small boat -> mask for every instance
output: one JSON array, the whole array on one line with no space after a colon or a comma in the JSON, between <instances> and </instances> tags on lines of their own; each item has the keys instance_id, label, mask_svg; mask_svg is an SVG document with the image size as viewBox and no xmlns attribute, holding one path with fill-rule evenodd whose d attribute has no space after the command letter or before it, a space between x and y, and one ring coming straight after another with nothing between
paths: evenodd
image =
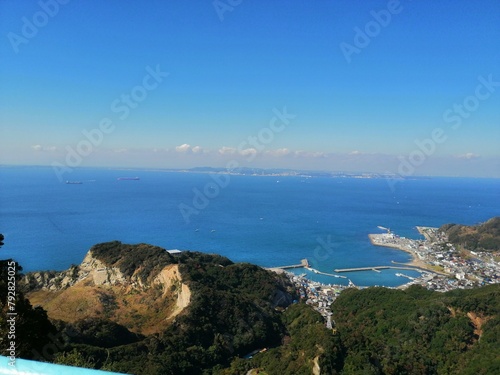
<instances>
[{"instance_id":1,"label":"small boat","mask_svg":"<svg viewBox=\"0 0 500 375\"><path fill-rule=\"evenodd\" d=\"M66 181L66 184L82 184L82 182L80 181Z\"/></svg>"},{"instance_id":2,"label":"small boat","mask_svg":"<svg viewBox=\"0 0 500 375\"><path fill-rule=\"evenodd\" d=\"M117 180L140 180L140 178L138 177L121 177L117 178Z\"/></svg>"}]
</instances>

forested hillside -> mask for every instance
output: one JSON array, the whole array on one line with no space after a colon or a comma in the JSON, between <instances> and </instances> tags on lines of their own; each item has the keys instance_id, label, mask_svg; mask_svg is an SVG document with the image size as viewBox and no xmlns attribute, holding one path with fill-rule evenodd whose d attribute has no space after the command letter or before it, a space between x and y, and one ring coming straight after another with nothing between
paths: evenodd
<instances>
[{"instance_id":1,"label":"forested hillside","mask_svg":"<svg viewBox=\"0 0 500 375\"><path fill-rule=\"evenodd\" d=\"M477 251L500 251L500 217L495 217L482 224L475 226L470 226L455 224L448 224L444 225L439 229L448 236L448 240L454 245L463 247L468 250Z\"/></svg>"},{"instance_id":2,"label":"forested hillside","mask_svg":"<svg viewBox=\"0 0 500 375\"><path fill-rule=\"evenodd\" d=\"M433 292L416 285L402 291L386 288L346 289L331 306L335 323L334 331L326 329L322 316L303 302L291 304L296 295L287 278L250 264L236 264L221 256L186 252L177 257L166 255L164 250L146 245L124 245L118 242L94 246L94 255L103 264L117 268L128 277L137 276L144 284L142 288L166 267L177 265L192 293L189 305L162 330L151 334L139 334L112 320L111 314L74 321L49 320L41 307L34 308L20 291L17 296L19 355L23 357L139 375L192 374L237 375L256 374L266 375L335 374L500 374L500 285L494 285L468 290L456 290L445 293ZM2 290L6 290L9 262L0 263ZM0 307L5 318L8 300L6 293L0 293ZM9 351L6 339L0 341L0 349L4 355ZM126 285L126 293L138 294L138 290ZM66 286L63 290L69 290L75 286ZM2 338L7 334L2 327ZM106 290L104 284L96 287Z\"/></svg>"},{"instance_id":3,"label":"forested hillside","mask_svg":"<svg viewBox=\"0 0 500 375\"><path fill-rule=\"evenodd\" d=\"M343 374L347 375L370 374L500 374L500 285L494 285L470 290L458 290L446 293L432 292L418 286L411 287L405 291L382 288L370 288L362 290L350 289L344 291L332 306L336 327L335 333L325 329L323 324L318 323L319 317L305 305L291 306L282 316L290 338L279 347L257 355L251 360L234 360L231 369L220 373L225 375L234 374L244 375L250 369L260 369L259 374L278 375L311 374L317 362L321 374Z\"/></svg>"}]
</instances>

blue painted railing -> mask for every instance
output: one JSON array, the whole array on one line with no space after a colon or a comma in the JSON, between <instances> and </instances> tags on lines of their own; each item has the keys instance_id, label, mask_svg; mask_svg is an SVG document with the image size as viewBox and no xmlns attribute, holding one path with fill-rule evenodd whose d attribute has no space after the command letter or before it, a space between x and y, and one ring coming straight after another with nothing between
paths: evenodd
<instances>
[{"instance_id":1,"label":"blue painted railing","mask_svg":"<svg viewBox=\"0 0 500 375\"><path fill-rule=\"evenodd\" d=\"M11 362L9 358L10 357L0 356L0 375L116 375L119 373L104 371L87 369L83 368L59 365L43 362L19 359L15 360L14 366L10 365Z\"/></svg>"}]
</instances>

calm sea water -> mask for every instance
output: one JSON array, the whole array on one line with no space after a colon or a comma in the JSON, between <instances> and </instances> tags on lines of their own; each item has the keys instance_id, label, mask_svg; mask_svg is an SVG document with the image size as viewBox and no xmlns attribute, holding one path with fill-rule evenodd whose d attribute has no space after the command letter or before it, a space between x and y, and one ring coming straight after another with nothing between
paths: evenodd
<instances>
[{"instance_id":1,"label":"calm sea water","mask_svg":"<svg viewBox=\"0 0 500 375\"><path fill-rule=\"evenodd\" d=\"M100 242L119 240L125 243L149 243L171 249L195 250L222 254L236 261L243 261L269 267L299 263L302 258L307 258L314 267L323 272L331 272L335 268L389 265L394 261L403 262L409 260L409 255L401 251L371 246L368 233L380 233L379 225L387 227L403 237L420 238L415 226L438 226L450 222L474 224L500 214L500 179L477 179L437 178L400 181L391 189L386 180L370 179L231 176L226 188L209 187L213 181L209 175L201 174L134 170L76 169L69 178L84 182L80 184L61 184L50 167L1 167L0 172L0 233L5 235L5 246L0 250L2 258L13 257L21 263L25 271L52 269L61 270L72 264L79 264L91 246ZM349 277L358 285L400 285L406 280L395 276L396 270L351 273ZM194 189L205 190L210 196L207 207L191 215L188 224L180 211L179 204L193 207ZM340 283L340 279L311 275L314 279L328 283ZM140 176L140 181L118 181L117 177L131 177Z\"/></svg>"}]
</instances>

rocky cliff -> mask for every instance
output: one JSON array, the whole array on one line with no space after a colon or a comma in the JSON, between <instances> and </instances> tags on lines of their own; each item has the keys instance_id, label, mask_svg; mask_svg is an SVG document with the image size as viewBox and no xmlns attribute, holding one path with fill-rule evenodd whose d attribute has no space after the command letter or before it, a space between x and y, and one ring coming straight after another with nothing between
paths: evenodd
<instances>
[{"instance_id":1,"label":"rocky cliff","mask_svg":"<svg viewBox=\"0 0 500 375\"><path fill-rule=\"evenodd\" d=\"M191 298L191 292L187 284L183 282L178 264L169 264L144 279L140 275L145 265L141 263L132 274L127 274L117 265L96 257L92 248L80 265L61 272L45 271L26 274L20 282L32 304L41 306L47 311L49 318L72 323L82 319L95 318L105 318L122 325L133 332L144 334L159 332L167 327L170 321L188 306ZM142 249L149 249L143 245Z\"/></svg>"}]
</instances>

